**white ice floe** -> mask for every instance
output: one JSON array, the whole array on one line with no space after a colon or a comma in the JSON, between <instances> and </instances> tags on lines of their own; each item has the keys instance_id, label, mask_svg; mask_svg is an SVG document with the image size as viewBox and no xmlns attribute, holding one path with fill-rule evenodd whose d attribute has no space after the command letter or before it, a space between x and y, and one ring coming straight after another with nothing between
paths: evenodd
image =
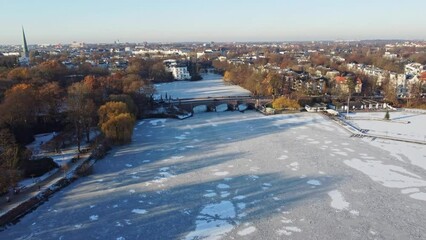
<instances>
[{"instance_id":1,"label":"white ice floe","mask_svg":"<svg viewBox=\"0 0 426 240\"><path fill-rule=\"evenodd\" d=\"M240 202L242 203L237 203L237 205L238 209L242 210L246 208L246 203Z\"/></svg>"},{"instance_id":2,"label":"white ice floe","mask_svg":"<svg viewBox=\"0 0 426 240\"><path fill-rule=\"evenodd\" d=\"M228 189L231 187L229 185L225 184L219 184L218 183L217 188L222 189Z\"/></svg>"},{"instance_id":3,"label":"white ice floe","mask_svg":"<svg viewBox=\"0 0 426 240\"><path fill-rule=\"evenodd\" d=\"M346 210L348 209L350 204L344 198L341 192L337 190L333 190L333 191L328 192L328 194L332 201L331 202L331 207L338 210Z\"/></svg>"},{"instance_id":4,"label":"white ice floe","mask_svg":"<svg viewBox=\"0 0 426 240\"><path fill-rule=\"evenodd\" d=\"M419 200L421 200L426 201L426 193L422 192L417 192L419 193L414 193L410 195L409 196L414 199Z\"/></svg>"},{"instance_id":5,"label":"white ice floe","mask_svg":"<svg viewBox=\"0 0 426 240\"><path fill-rule=\"evenodd\" d=\"M211 193L207 193L202 196L210 198L217 196L217 194L213 192L209 192Z\"/></svg>"},{"instance_id":6,"label":"white ice floe","mask_svg":"<svg viewBox=\"0 0 426 240\"><path fill-rule=\"evenodd\" d=\"M220 203L210 204L204 207L197 218L196 223L195 230L189 233L184 239L188 240L203 239L207 239L216 240L221 239L228 233L232 231L234 227L231 223L236 216L235 206L229 201L221 201Z\"/></svg>"},{"instance_id":7,"label":"white ice floe","mask_svg":"<svg viewBox=\"0 0 426 240\"><path fill-rule=\"evenodd\" d=\"M352 210L348 212L352 213L351 214L355 216L359 216L359 211L355 210Z\"/></svg>"},{"instance_id":8,"label":"white ice floe","mask_svg":"<svg viewBox=\"0 0 426 240\"><path fill-rule=\"evenodd\" d=\"M221 193L221 197L224 198L228 197L230 194L230 193L226 191L222 191Z\"/></svg>"},{"instance_id":9,"label":"white ice floe","mask_svg":"<svg viewBox=\"0 0 426 240\"><path fill-rule=\"evenodd\" d=\"M132 213L141 214L146 214L147 212L147 210L141 209L134 209L133 208Z\"/></svg>"},{"instance_id":10,"label":"white ice floe","mask_svg":"<svg viewBox=\"0 0 426 240\"><path fill-rule=\"evenodd\" d=\"M162 126L166 121L166 119L157 119L155 120L151 120L149 123L154 126L156 126L160 123Z\"/></svg>"},{"instance_id":11,"label":"white ice floe","mask_svg":"<svg viewBox=\"0 0 426 240\"><path fill-rule=\"evenodd\" d=\"M296 171L299 170L299 163L298 162L294 162L288 165L291 169L292 171Z\"/></svg>"},{"instance_id":12,"label":"white ice floe","mask_svg":"<svg viewBox=\"0 0 426 240\"><path fill-rule=\"evenodd\" d=\"M163 167L159 169L160 172L164 172L169 170L171 168L169 167Z\"/></svg>"},{"instance_id":13,"label":"white ice floe","mask_svg":"<svg viewBox=\"0 0 426 240\"><path fill-rule=\"evenodd\" d=\"M308 181L307 180L307 184L316 186L320 186L321 184L322 183L318 180L312 179Z\"/></svg>"},{"instance_id":14,"label":"white ice floe","mask_svg":"<svg viewBox=\"0 0 426 240\"><path fill-rule=\"evenodd\" d=\"M92 215L89 217L91 221L97 221L99 218L99 216L97 215Z\"/></svg>"},{"instance_id":15,"label":"white ice floe","mask_svg":"<svg viewBox=\"0 0 426 240\"><path fill-rule=\"evenodd\" d=\"M240 195L233 198L235 200L242 200L246 198L246 196Z\"/></svg>"},{"instance_id":16,"label":"white ice floe","mask_svg":"<svg viewBox=\"0 0 426 240\"><path fill-rule=\"evenodd\" d=\"M253 233L256 231L256 228L252 226L251 226L249 227L248 227L242 230L237 232L237 234L241 236L245 236Z\"/></svg>"},{"instance_id":17,"label":"white ice floe","mask_svg":"<svg viewBox=\"0 0 426 240\"><path fill-rule=\"evenodd\" d=\"M185 135L181 135L179 136L175 136L176 139L181 140L185 140L186 138L186 136Z\"/></svg>"},{"instance_id":18,"label":"white ice floe","mask_svg":"<svg viewBox=\"0 0 426 240\"><path fill-rule=\"evenodd\" d=\"M401 193L406 194L415 193L420 191L420 189L418 188L409 188L401 190Z\"/></svg>"},{"instance_id":19,"label":"white ice floe","mask_svg":"<svg viewBox=\"0 0 426 240\"><path fill-rule=\"evenodd\" d=\"M213 174L216 176L225 176L229 174L229 172L225 171L221 172L217 172Z\"/></svg>"},{"instance_id":20,"label":"white ice floe","mask_svg":"<svg viewBox=\"0 0 426 240\"><path fill-rule=\"evenodd\" d=\"M290 227L285 227L286 230L293 232L301 232L303 231L299 228L294 226L288 226Z\"/></svg>"}]
</instances>

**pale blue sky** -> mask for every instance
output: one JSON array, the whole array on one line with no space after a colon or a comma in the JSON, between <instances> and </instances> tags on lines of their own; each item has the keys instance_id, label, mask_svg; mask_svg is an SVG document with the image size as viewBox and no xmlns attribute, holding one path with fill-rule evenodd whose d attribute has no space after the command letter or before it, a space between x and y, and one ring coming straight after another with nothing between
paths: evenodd
<instances>
[{"instance_id":1,"label":"pale blue sky","mask_svg":"<svg viewBox=\"0 0 426 240\"><path fill-rule=\"evenodd\" d=\"M21 42L21 25L24 26L29 44L40 43L69 43L73 41L94 42L112 42L118 39L122 42L136 42L223 41L275 41L324 40L395 39L426 39L426 0L258 0L103 0L0 0L0 44L16 44Z\"/></svg>"}]
</instances>

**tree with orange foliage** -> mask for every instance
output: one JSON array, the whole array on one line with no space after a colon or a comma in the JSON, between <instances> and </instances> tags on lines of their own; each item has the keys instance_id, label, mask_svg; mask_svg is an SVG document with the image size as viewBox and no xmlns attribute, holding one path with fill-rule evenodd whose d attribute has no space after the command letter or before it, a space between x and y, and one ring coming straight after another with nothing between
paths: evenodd
<instances>
[{"instance_id":1,"label":"tree with orange foliage","mask_svg":"<svg viewBox=\"0 0 426 240\"><path fill-rule=\"evenodd\" d=\"M29 80L31 77L29 69L25 67L17 67L10 71L7 76L7 79L11 80L15 80L20 82L23 81Z\"/></svg>"},{"instance_id":2,"label":"tree with orange foliage","mask_svg":"<svg viewBox=\"0 0 426 240\"><path fill-rule=\"evenodd\" d=\"M5 123L10 126L18 126L22 124L29 124L35 121L36 114L37 110L37 101L35 92L32 86L28 84L17 84L10 89L5 92L5 97L3 102L0 106L0 118L4 124Z\"/></svg>"},{"instance_id":3,"label":"tree with orange foliage","mask_svg":"<svg viewBox=\"0 0 426 240\"><path fill-rule=\"evenodd\" d=\"M108 102L100 107L98 111L99 119L99 125L104 135L115 144L121 144L126 143L130 141L133 133L133 128L135 121L135 117L129 113L128 108L126 104L122 102Z\"/></svg>"}]
</instances>

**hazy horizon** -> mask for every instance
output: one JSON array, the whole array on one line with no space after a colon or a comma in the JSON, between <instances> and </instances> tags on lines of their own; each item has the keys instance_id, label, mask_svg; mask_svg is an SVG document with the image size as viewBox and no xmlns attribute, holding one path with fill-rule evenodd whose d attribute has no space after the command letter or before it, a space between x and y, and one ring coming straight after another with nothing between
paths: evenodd
<instances>
[{"instance_id":1,"label":"hazy horizon","mask_svg":"<svg viewBox=\"0 0 426 240\"><path fill-rule=\"evenodd\" d=\"M251 0L237 0L233 1L215 0L207 2L192 0L170 1L165 0L149 1L124 0L120 2L105 0L101 2L79 0L62 2L50 0L36 1L14 0L16 1L0 0L3 11L0 21L9 23L2 26L0 41L0 45L14 45L22 43L21 25L25 28L28 44L68 44L73 42L98 43L112 43L116 41L133 43L152 42L165 43L188 42L284 42L311 41L362 40L426 40L426 28L423 23L426 22L426 17L421 11L426 8L426 1L416 0L407 0L403 2L396 0L387 0L344 2L336 0L324 0L312 2L307 0L291 1L266 0L261 3Z\"/></svg>"}]
</instances>

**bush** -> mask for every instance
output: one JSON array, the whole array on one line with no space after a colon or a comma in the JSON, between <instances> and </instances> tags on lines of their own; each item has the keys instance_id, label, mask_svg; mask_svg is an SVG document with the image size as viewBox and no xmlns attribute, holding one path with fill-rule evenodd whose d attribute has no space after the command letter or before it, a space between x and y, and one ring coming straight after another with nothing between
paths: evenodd
<instances>
[{"instance_id":1,"label":"bush","mask_svg":"<svg viewBox=\"0 0 426 240\"><path fill-rule=\"evenodd\" d=\"M100 144L95 148L93 149L92 153L92 157L96 159L102 159L107 153L111 148L108 142L109 141L102 141L104 142Z\"/></svg>"},{"instance_id":2,"label":"bush","mask_svg":"<svg viewBox=\"0 0 426 240\"><path fill-rule=\"evenodd\" d=\"M275 109L279 110L288 109L295 110L300 108L300 106L296 100L289 99L285 97L281 96L273 101L272 106Z\"/></svg>"},{"instance_id":3,"label":"bush","mask_svg":"<svg viewBox=\"0 0 426 240\"><path fill-rule=\"evenodd\" d=\"M388 110L387 110L384 118L385 120L389 120L390 119L390 115Z\"/></svg>"},{"instance_id":4,"label":"bush","mask_svg":"<svg viewBox=\"0 0 426 240\"><path fill-rule=\"evenodd\" d=\"M24 177L38 177L43 175L47 172L55 168L56 168L60 167L58 165L52 158L48 157L44 157L44 158L32 160L27 160L22 163L21 168L23 172Z\"/></svg>"},{"instance_id":5,"label":"bush","mask_svg":"<svg viewBox=\"0 0 426 240\"><path fill-rule=\"evenodd\" d=\"M81 165L77 170L76 168L76 174L79 176L84 177L82 176L87 176L93 173L93 169L92 165L91 165L87 162L85 162L85 163Z\"/></svg>"}]
</instances>

